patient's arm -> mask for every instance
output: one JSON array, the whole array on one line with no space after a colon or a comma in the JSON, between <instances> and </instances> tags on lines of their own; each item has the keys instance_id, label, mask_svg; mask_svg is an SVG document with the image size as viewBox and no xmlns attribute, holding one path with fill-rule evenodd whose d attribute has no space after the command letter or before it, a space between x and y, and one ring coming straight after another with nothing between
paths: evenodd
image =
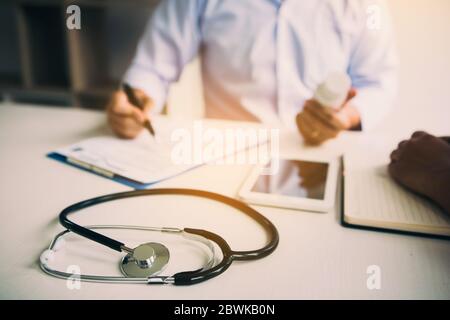
<instances>
[{"instance_id":1,"label":"patient's arm","mask_svg":"<svg viewBox=\"0 0 450 320\"><path fill-rule=\"evenodd\" d=\"M450 138L439 138L424 132L415 132L410 139L400 142L396 150L391 153L391 162L389 166L390 175L399 183L409 189L425 196L436 202L440 206L450 215Z\"/></svg>"}]
</instances>

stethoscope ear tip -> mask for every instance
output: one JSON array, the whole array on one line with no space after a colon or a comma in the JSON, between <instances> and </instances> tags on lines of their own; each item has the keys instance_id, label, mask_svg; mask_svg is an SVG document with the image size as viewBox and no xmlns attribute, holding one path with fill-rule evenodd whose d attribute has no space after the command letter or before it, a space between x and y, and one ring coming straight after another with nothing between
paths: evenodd
<instances>
[{"instance_id":1,"label":"stethoscope ear tip","mask_svg":"<svg viewBox=\"0 0 450 320\"><path fill-rule=\"evenodd\" d=\"M42 252L39 259L41 264L45 266L49 265L47 264L54 261L55 259L55 253L64 247L66 243L65 239L61 237L58 237L51 246L51 249L46 249L46 250Z\"/></svg>"},{"instance_id":2,"label":"stethoscope ear tip","mask_svg":"<svg viewBox=\"0 0 450 320\"><path fill-rule=\"evenodd\" d=\"M64 247L66 243L66 240L64 238L60 237L55 241L55 242L52 248L53 251L58 251Z\"/></svg>"},{"instance_id":3,"label":"stethoscope ear tip","mask_svg":"<svg viewBox=\"0 0 450 320\"><path fill-rule=\"evenodd\" d=\"M55 251L50 249L46 249L48 250L43 251L41 255L40 256L40 263L45 266L48 265L49 262L53 262L55 259Z\"/></svg>"}]
</instances>

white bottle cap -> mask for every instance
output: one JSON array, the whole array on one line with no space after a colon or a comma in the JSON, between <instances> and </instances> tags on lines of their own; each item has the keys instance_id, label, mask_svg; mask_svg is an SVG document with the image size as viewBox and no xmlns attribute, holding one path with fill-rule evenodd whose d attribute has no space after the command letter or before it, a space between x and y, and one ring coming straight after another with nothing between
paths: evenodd
<instances>
[{"instance_id":1,"label":"white bottle cap","mask_svg":"<svg viewBox=\"0 0 450 320\"><path fill-rule=\"evenodd\" d=\"M335 108L339 108L345 100L351 87L351 79L346 73L342 72L332 72L323 83L319 85L314 94L314 99L320 103L323 106Z\"/></svg>"}]
</instances>

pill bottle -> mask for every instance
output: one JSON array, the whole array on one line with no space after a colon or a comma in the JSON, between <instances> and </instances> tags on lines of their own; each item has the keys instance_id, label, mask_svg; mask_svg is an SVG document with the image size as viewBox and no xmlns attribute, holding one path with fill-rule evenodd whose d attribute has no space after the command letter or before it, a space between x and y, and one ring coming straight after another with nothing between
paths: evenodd
<instances>
[{"instance_id":1,"label":"pill bottle","mask_svg":"<svg viewBox=\"0 0 450 320\"><path fill-rule=\"evenodd\" d=\"M335 109L339 109L345 101L347 97L348 93L351 88L351 79L346 73L342 72L332 72L325 80L325 81L318 86L314 94L313 98L323 106L328 107Z\"/></svg>"}]
</instances>

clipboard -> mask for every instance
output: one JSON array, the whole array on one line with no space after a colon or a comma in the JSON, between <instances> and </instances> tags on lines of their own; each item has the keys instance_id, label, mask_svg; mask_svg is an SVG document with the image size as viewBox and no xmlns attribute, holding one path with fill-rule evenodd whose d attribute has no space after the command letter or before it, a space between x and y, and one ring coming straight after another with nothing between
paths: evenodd
<instances>
[{"instance_id":1,"label":"clipboard","mask_svg":"<svg viewBox=\"0 0 450 320\"><path fill-rule=\"evenodd\" d=\"M51 159L70 165L74 167L97 175L104 178L107 178L130 187L134 189L141 190L145 189L160 181L156 181L149 183L142 183L120 175L116 174L112 172L83 162L66 156L55 152L49 152L46 156Z\"/></svg>"},{"instance_id":2,"label":"clipboard","mask_svg":"<svg viewBox=\"0 0 450 320\"><path fill-rule=\"evenodd\" d=\"M144 189L154 184L181 174L201 166L207 163L211 163L241 151L248 150L268 142L267 138L259 136L255 134L256 140L250 138L243 144L236 144L231 148L217 148L218 152L207 153L214 149L214 142L200 137L198 146L194 141L196 131L195 122L183 123L172 122L170 118L157 122L158 139L154 139L147 132L143 132L134 139L120 139L111 135L89 138L48 153L47 157L97 175L109 179L136 189ZM240 129L239 124L230 127L230 122L221 127L214 123L209 126L205 125L205 130L213 129L215 133L219 133L226 138L229 128ZM184 146L185 141L190 141L193 145L187 149L192 152L184 152L192 155L186 159L182 156L177 159L177 147ZM172 138L174 131L177 138L181 131L187 135L187 140L177 140ZM204 156L199 158L196 152L200 152ZM259 125L253 129L262 129ZM200 128L204 127L200 120ZM242 131L236 130L236 134Z\"/></svg>"}]
</instances>

